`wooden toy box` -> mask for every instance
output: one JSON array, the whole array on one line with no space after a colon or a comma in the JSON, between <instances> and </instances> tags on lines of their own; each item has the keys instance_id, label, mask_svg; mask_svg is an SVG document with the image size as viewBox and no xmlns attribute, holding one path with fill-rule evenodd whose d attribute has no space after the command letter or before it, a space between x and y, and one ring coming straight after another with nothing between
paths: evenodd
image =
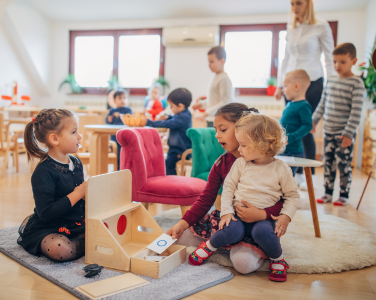
<instances>
[{"instance_id":1,"label":"wooden toy box","mask_svg":"<svg viewBox=\"0 0 376 300\"><path fill-rule=\"evenodd\" d=\"M87 181L86 198L86 219L85 264L91 264L96 263L102 266L123 271L129 271L135 274L148 276L154 278L159 278L186 261L186 246L173 245L168 248L170 255L159 262L148 261L143 258L153 252L145 247L151 243L164 232L147 211L141 203L132 203L132 176L130 170L124 170L92 177Z\"/></svg>"}]
</instances>

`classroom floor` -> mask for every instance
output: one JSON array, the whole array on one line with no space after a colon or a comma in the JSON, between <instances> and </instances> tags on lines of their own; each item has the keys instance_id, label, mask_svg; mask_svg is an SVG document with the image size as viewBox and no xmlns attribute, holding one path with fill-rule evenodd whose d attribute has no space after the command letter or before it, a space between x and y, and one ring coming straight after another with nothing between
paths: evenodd
<instances>
[{"instance_id":1,"label":"classroom floor","mask_svg":"<svg viewBox=\"0 0 376 300\"><path fill-rule=\"evenodd\" d=\"M233 279L225 283L210 288L186 298L187 299L253 299L339 299L343 300L358 299L376 299L376 266L364 269L332 274L316 274L312 275L298 274L288 274L288 282L278 283L269 281L267 272L257 272L247 275L242 275L231 269L235 275ZM56 300L65 299L77 299L72 295L10 259L0 253L0 300L7 299L52 299ZM33 212L34 204L32 197L30 181L30 169L26 163L26 155L20 155L20 173L16 174L13 167L6 177L0 179L0 228L19 226L25 217ZM318 205L318 212L324 214L331 214L348 220L364 227L376 235L376 201L375 197L376 187L376 181L371 179L359 211L355 209L368 176L355 169L353 176L353 182L350 197L350 205L346 207L335 207L331 205ZM167 205L154 204L149 207L149 211L153 216L163 211L175 207ZM317 185L316 196L322 195L323 191L322 182L323 168L318 168L317 173ZM309 210L308 193L301 193L300 209ZM334 195L338 197L338 187Z\"/></svg>"}]
</instances>

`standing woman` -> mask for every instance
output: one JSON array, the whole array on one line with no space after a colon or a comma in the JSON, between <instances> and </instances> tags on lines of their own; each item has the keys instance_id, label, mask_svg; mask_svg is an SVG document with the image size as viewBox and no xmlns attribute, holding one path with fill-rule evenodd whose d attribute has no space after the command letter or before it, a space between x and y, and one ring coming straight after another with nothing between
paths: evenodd
<instances>
[{"instance_id":1,"label":"standing woman","mask_svg":"<svg viewBox=\"0 0 376 300\"><path fill-rule=\"evenodd\" d=\"M298 69L304 69L310 77L311 84L306 94L306 100L311 104L312 115L320 101L323 89L323 78L324 74L323 67L320 60L323 52L325 56L326 68L326 74L327 78L335 74L332 58L332 53L334 49L334 42L332 32L328 22L320 19L316 18L313 6L313 0L291 0L291 13L292 17L287 27L286 44L285 57L280 68L278 76L278 87L275 94L276 99L280 100L283 94L282 89L285 76L288 72ZM316 147L313 135L310 133L303 138L303 142L305 157L309 159L315 159L316 153ZM303 175L302 168L299 168L295 177L300 189L307 190L307 186ZM313 179L315 184L315 169L312 168ZM285 99L287 105L288 99Z\"/></svg>"}]
</instances>

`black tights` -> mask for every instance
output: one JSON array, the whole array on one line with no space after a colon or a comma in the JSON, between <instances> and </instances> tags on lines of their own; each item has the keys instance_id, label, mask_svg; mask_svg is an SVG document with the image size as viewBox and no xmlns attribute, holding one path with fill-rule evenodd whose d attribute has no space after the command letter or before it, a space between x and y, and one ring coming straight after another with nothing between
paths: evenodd
<instances>
[{"instance_id":1,"label":"black tights","mask_svg":"<svg viewBox=\"0 0 376 300\"><path fill-rule=\"evenodd\" d=\"M85 255L85 234L82 234L72 239L70 239L64 235L57 233L53 233L48 235L42 240L41 245L41 250L43 255L54 261L61 262L65 262L77 259Z\"/></svg>"}]
</instances>

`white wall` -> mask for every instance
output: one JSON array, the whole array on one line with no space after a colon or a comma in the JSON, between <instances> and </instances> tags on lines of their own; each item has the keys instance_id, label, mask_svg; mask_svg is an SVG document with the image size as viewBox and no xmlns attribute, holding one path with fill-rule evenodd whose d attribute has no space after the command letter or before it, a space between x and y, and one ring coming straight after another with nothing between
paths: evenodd
<instances>
[{"instance_id":1,"label":"white wall","mask_svg":"<svg viewBox=\"0 0 376 300\"><path fill-rule=\"evenodd\" d=\"M2 21L12 41L16 46L18 53L31 73L42 94L50 96L49 90L50 80L50 66L51 68L50 58L51 54L50 39L51 32L50 31L51 23L27 2L23 0L18 0L10 3L3 16Z\"/></svg>"},{"instance_id":2,"label":"white wall","mask_svg":"<svg viewBox=\"0 0 376 300\"><path fill-rule=\"evenodd\" d=\"M256 15L229 17L196 18L182 19L146 20L122 21L92 22L78 23L80 22L60 23L54 24L52 30L52 70L51 87L53 95L54 103L59 106L64 105L64 101L69 101L70 97L64 92L57 93L57 88L59 84L65 77L68 73L69 51L69 30L119 29L142 28L159 28L168 26L195 25L220 25L237 24L276 23L287 22L288 14L275 14L273 15ZM207 58L206 53L210 47L168 47L166 50L165 73L166 79L170 81L172 89L183 86L191 90L194 98L206 94L207 85L212 75L207 65ZM338 43L347 42L351 42L355 44L358 49L359 53L364 53L365 12L365 10L358 10L356 11L351 11L320 13L317 17L330 21L338 21ZM80 96L89 99L95 96ZM42 106L48 103L41 103ZM359 58L363 61L363 56Z\"/></svg>"},{"instance_id":3,"label":"white wall","mask_svg":"<svg viewBox=\"0 0 376 300\"><path fill-rule=\"evenodd\" d=\"M376 1L374 0L370 0L366 8L366 12L365 33L365 57L369 57L371 51L374 45L376 36L376 19L375 15L376 11Z\"/></svg>"},{"instance_id":4,"label":"white wall","mask_svg":"<svg viewBox=\"0 0 376 300\"><path fill-rule=\"evenodd\" d=\"M370 0L366 8L365 15L365 34L363 58L360 62L367 61L370 56L375 42L376 36L376 20L375 16L376 12L376 0ZM362 113L361 121L359 129L359 138L358 145L357 162L357 166L361 168L362 158L362 154L364 134L364 124L367 110L373 108L374 106L371 101L367 98L364 102Z\"/></svg>"},{"instance_id":5,"label":"white wall","mask_svg":"<svg viewBox=\"0 0 376 300\"><path fill-rule=\"evenodd\" d=\"M0 46L1 44L0 53L0 64L1 68L0 75L0 94L7 93L11 93L11 87L5 85L11 84L16 80L21 87L19 92L22 92L22 89L31 96L31 104L37 104L37 99L40 99L40 94L33 81L29 75L22 61L16 53L15 49L12 43L3 26L0 23ZM0 107L9 104L9 102L4 102L0 99Z\"/></svg>"}]
</instances>

